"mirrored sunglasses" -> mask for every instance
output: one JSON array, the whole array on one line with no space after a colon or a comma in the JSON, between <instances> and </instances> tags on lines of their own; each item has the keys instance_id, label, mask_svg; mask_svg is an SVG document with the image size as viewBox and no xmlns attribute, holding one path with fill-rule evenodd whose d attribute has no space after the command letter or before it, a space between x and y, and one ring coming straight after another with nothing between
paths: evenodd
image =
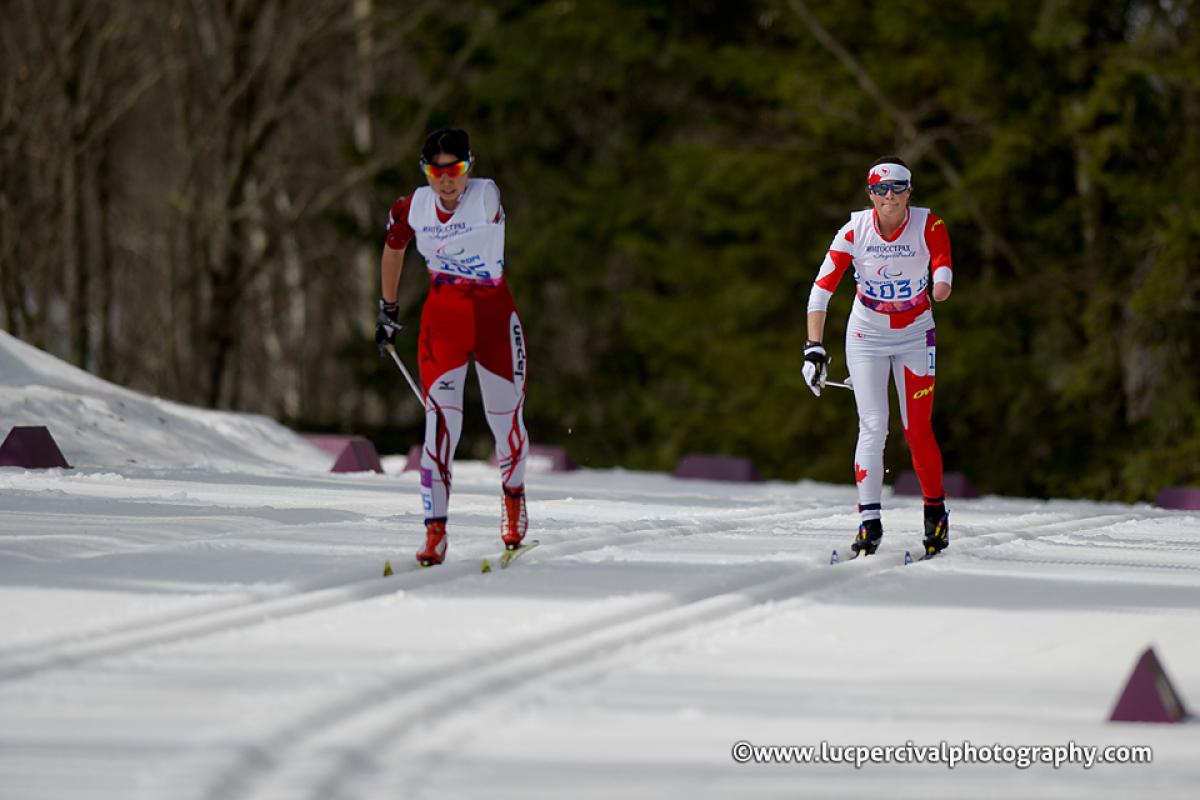
<instances>
[{"instance_id":1,"label":"mirrored sunglasses","mask_svg":"<svg viewBox=\"0 0 1200 800\"><path fill-rule=\"evenodd\" d=\"M464 175L469 171L471 164L470 158L442 165L435 164L422 159L421 164L423 170L427 177L434 179L446 176L452 178L458 178Z\"/></svg>"},{"instance_id":2,"label":"mirrored sunglasses","mask_svg":"<svg viewBox=\"0 0 1200 800\"><path fill-rule=\"evenodd\" d=\"M884 197L891 191L897 195L907 192L911 187L911 181L892 181L882 182L883 181L868 186L868 190L877 196Z\"/></svg>"}]
</instances>

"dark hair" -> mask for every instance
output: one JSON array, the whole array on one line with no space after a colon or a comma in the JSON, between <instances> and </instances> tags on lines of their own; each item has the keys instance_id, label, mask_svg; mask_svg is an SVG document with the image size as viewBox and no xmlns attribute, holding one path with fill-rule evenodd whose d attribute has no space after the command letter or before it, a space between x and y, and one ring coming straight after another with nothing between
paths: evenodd
<instances>
[{"instance_id":1,"label":"dark hair","mask_svg":"<svg viewBox=\"0 0 1200 800\"><path fill-rule=\"evenodd\" d=\"M455 156L458 160L467 160L471 158L469 137L465 130L447 127L439 129L429 134L422 149L422 159L427 162L432 162L435 157L440 154L447 154Z\"/></svg>"},{"instance_id":2,"label":"dark hair","mask_svg":"<svg viewBox=\"0 0 1200 800\"><path fill-rule=\"evenodd\" d=\"M902 158L897 155L885 155L875 161L871 166L871 168L885 164L896 164L902 166L911 171L911 168Z\"/></svg>"}]
</instances>

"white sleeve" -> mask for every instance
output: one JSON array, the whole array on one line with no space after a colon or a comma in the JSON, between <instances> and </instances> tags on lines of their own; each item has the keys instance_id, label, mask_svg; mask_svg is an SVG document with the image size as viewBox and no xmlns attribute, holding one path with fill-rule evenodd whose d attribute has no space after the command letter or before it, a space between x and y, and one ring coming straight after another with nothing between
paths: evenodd
<instances>
[{"instance_id":1,"label":"white sleeve","mask_svg":"<svg viewBox=\"0 0 1200 800\"><path fill-rule=\"evenodd\" d=\"M833 293L818 286L814 283L810 291L807 309L808 312L819 311L827 311L828 305Z\"/></svg>"}]
</instances>

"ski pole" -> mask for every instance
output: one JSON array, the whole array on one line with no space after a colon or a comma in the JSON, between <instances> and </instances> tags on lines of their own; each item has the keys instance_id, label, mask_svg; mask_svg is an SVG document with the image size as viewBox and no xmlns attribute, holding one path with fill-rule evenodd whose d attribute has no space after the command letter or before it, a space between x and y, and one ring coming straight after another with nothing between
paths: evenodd
<instances>
[{"instance_id":1,"label":"ski pole","mask_svg":"<svg viewBox=\"0 0 1200 800\"><path fill-rule=\"evenodd\" d=\"M852 379L848 376L844 383L835 381L823 380L821 382L822 389L827 386L832 386L848 390L853 391ZM832 362L832 358L828 358L826 365L826 369L828 367L828 363Z\"/></svg>"},{"instance_id":2,"label":"ski pole","mask_svg":"<svg viewBox=\"0 0 1200 800\"><path fill-rule=\"evenodd\" d=\"M389 342L385 348L397 366L420 404L424 407L425 403L423 394L418 385L411 375L398 355L393 345Z\"/></svg>"}]
</instances>

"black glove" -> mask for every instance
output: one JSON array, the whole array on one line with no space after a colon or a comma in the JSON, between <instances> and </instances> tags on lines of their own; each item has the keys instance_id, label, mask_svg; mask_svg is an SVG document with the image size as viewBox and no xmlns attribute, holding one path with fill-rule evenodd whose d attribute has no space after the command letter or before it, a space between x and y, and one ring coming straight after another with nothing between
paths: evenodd
<instances>
[{"instance_id":1,"label":"black glove","mask_svg":"<svg viewBox=\"0 0 1200 800\"><path fill-rule=\"evenodd\" d=\"M394 346L397 335L404 330L405 326L398 321L398 303L389 303L381 298L379 302L379 311L377 319L376 338L376 343L381 355L386 355L386 347L390 345Z\"/></svg>"},{"instance_id":2,"label":"black glove","mask_svg":"<svg viewBox=\"0 0 1200 800\"><path fill-rule=\"evenodd\" d=\"M829 359L823 346L820 342L808 341L805 346L804 353L803 375L806 383L815 395L819 397L826 381Z\"/></svg>"}]
</instances>

